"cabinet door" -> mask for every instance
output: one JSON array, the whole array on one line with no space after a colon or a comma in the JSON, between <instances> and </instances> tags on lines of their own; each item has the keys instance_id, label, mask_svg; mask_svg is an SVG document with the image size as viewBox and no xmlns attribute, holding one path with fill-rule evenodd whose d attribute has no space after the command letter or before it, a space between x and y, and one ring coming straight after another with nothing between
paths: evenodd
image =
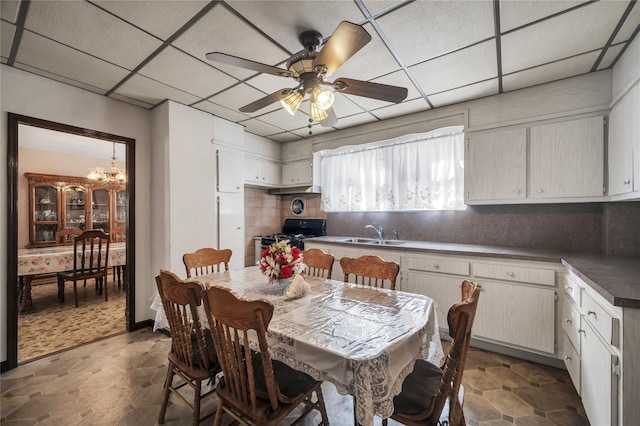
<instances>
[{"instance_id":1,"label":"cabinet door","mask_svg":"<svg viewBox=\"0 0 640 426\"><path fill-rule=\"evenodd\" d=\"M633 182L634 176L633 170L635 157L636 169L640 168L638 163L640 159L638 151L640 147L640 122L638 118L640 114L640 85L636 85L611 109L609 124L608 156L609 190L609 195L623 194L636 190L640 190L640 175L636 173L636 183Z\"/></svg>"},{"instance_id":2,"label":"cabinet door","mask_svg":"<svg viewBox=\"0 0 640 426\"><path fill-rule=\"evenodd\" d=\"M91 220L89 223L92 229L102 229L106 234L110 232L111 195L111 190L107 188L91 188L91 215L90 213Z\"/></svg>"},{"instance_id":3,"label":"cabinet door","mask_svg":"<svg viewBox=\"0 0 640 426\"><path fill-rule=\"evenodd\" d=\"M460 287L464 278L413 271L409 271L407 280L403 284L403 291L424 295L434 299L438 321L438 325L440 329L448 332L447 314L450 307L455 303L459 302L461 298L461 292Z\"/></svg>"},{"instance_id":4,"label":"cabinet door","mask_svg":"<svg viewBox=\"0 0 640 426\"><path fill-rule=\"evenodd\" d=\"M244 249L245 245L244 240L244 196L241 194L223 194L218 197L218 248L223 249L230 248L233 253L230 263L230 268L235 269L244 267Z\"/></svg>"},{"instance_id":5,"label":"cabinet door","mask_svg":"<svg viewBox=\"0 0 640 426\"><path fill-rule=\"evenodd\" d=\"M601 340L588 321L583 321L583 329L582 338L581 395L583 403L589 422L593 425L617 425L618 377L616 373L618 363L618 359L605 342Z\"/></svg>"},{"instance_id":6,"label":"cabinet door","mask_svg":"<svg viewBox=\"0 0 640 426\"><path fill-rule=\"evenodd\" d=\"M88 190L84 187L76 185L71 185L63 188L62 197L63 195L64 216L62 221L63 227L61 228L74 227L84 230L86 229L86 218L88 205L85 204L85 197L88 193Z\"/></svg>"},{"instance_id":7,"label":"cabinet door","mask_svg":"<svg viewBox=\"0 0 640 426\"><path fill-rule=\"evenodd\" d=\"M483 290L480 296L475 320L472 332L474 336L511 344L553 354L555 350L555 291L551 289L526 286L513 283L506 284L488 281L480 281Z\"/></svg>"},{"instance_id":8,"label":"cabinet door","mask_svg":"<svg viewBox=\"0 0 640 426\"><path fill-rule=\"evenodd\" d=\"M30 246L48 246L55 245L55 240L56 234L59 229L59 220L61 212L59 187L53 183L41 182L32 186L30 202L31 206L30 227Z\"/></svg>"},{"instance_id":9,"label":"cabinet door","mask_svg":"<svg viewBox=\"0 0 640 426\"><path fill-rule=\"evenodd\" d=\"M535 198L582 197L594 197L603 195L604 149L604 122L602 116L594 117L531 127L530 132L530 197Z\"/></svg>"},{"instance_id":10,"label":"cabinet door","mask_svg":"<svg viewBox=\"0 0 640 426\"><path fill-rule=\"evenodd\" d=\"M306 185L312 183L312 163L311 159L283 164L282 169L282 186L291 186Z\"/></svg>"},{"instance_id":11,"label":"cabinet door","mask_svg":"<svg viewBox=\"0 0 640 426\"><path fill-rule=\"evenodd\" d=\"M526 128L487 133L470 136L468 140L468 168L467 189L469 201L478 200L499 200L522 199L526 197Z\"/></svg>"},{"instance_id":12,"label":"cabinet door","mask_svg":"<svg viewBox=\"0 0 640 426\"><path fill-rule=\"evenodd\" d=\"M281 167L279 163L268 161L262 161L262 178L263 182L269 186L280 186L281 180Z\"/></svg>"},{"instance_id":13,"label":"cabinet door","mask_svg":"<svg viewBox=\"0 0 640 426\"><path fill-rule=\"evenodd\" d=\"M261 181L260 177L261 171L261 160L253 157L245 156L244 161L244 180L246 183L253 184L260 183Z\"/></svg>"},{"instance_id":14,"label":"cabinet door","mask_svg":"<svg viewBox=\"0 0 640 426\"><path fill-rule=\"evenodd\" d=\"M217 179L217 188L219 192L223 192L238 193L243 192L244 184L244 161L243 154L240 152L223 149L217 149L216 153Z\"/></svg>"}]
</instances>

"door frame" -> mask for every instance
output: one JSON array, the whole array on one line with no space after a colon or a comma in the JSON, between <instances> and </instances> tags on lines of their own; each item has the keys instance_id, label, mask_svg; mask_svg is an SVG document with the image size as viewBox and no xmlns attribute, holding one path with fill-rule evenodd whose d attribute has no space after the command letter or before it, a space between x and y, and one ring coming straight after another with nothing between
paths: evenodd
<instances>
[{"instance_id":1,"label":"door frame","mask_svg":"<svg viewBox=\"0 0 640 426\"><path fill-rule=\"evenodd\" d=\"M128 197L126 210L127 218L127 241L125 278L128 285L126 291L126 330L130 332L135 330L135 196L135 139L126 137L45 120L12 113L8 113L7 128L7 222L7 257L6 316L7 334L6 338L7 358L0 366L2 372L18 367L18 287L17 262L18 240L18 169L19 125L23 124L66 133L125 144L127 180L126 187Z\"/></svg>"}]
</instances>

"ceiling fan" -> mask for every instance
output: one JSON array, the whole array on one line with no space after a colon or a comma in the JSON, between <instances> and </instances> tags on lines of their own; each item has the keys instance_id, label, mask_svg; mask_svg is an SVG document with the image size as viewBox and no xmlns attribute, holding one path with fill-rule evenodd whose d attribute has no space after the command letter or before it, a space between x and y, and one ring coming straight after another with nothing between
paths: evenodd
<instances>
[{"instance_id":1,"label":"ceiling fan","mask_svg":"<svg viewBox=\"0 0 640 426\"><path fill-rule=\"evenodd\" d=\"M206 53L207 59L263 73L292 78L298 82L296 87L282 89L266 96L240 108L240 112L255 112L279 100L285 109L293 116L306 95L310 96L310 128L312 122L317 122L326 127L334 125L337 121L337 117L332 107L335 92L366 97L395 103L399 103L407 97L407 88L345 78L339 78L332 82L327 78L371 40L371 35L361 26L343 20L325 44L319 32L311 30L302 32L298 38L305 49L290 57L286 64L286 69L268 65L219 52Z\"/></svg>"}]
</instances>

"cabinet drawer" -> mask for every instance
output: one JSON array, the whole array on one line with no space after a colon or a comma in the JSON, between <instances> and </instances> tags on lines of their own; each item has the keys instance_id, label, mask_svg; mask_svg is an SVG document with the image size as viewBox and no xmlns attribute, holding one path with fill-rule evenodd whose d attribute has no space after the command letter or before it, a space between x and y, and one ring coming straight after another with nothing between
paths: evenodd
<instances>
[{"instance_id":1,"label":"cabinet drawer","mask_svg":"<svg viewBox=\"0 0 640 426\"><path fill-rule=\"evenodd\" d=\"M411 270L417 270L424 271L469 276L469 262L465 261L440 258L436 257L420 256L422 257L408 257L408 268Z\"/></svg>"},{"instance_id":2,"label":"cabinet drawer","mask_svg":"<svg viewBox=\"0 0 640 426\"><path fill-rule=\"evenodd\" d=\"M513 266L502 264L473 263L473 275L476 277L491 278L501 280L513 281L555 286L555 271L553 270L525 267Z\"/></svg>"},{"instance_id":3,"label":"cabinet drawer","mask_svg":"<svg viewBox=\"0 0 640 426\"><path fill-rule=\"evenodd\" d=\"M564 338L563 349L563 360L566 367L577 392L579 396L581 389L580 383L581 377L581 362L579 354L572 344L568 336L565 334Z\"/></svg>"},{"instance_id":4,"label":"cabinet drawer","mask_svg":"<svg viewBox=\"0 0 640 426\"><path fill-rule=\"evenodd\" d=\"M581 318L580 311L570 301L570 296L565 295L562 318L562 327L568 338L576 349L576 350L580 356L580 338Z\"/></svg>"},{"instance_id":5,"label":"cabinet drawer","mask_svg":"<svg viewBox=\"0 0 640 426\"><path fill-rule=\"evenodd\" d=\"M568 276L566 276L564 281L566 282L564 287L566 295L579 307L581 306L581 293L582 287L575 281Z\"/></svg>"},{"instance_id":6,"label":"cabinet drawer","mask_svg":"<svg viewBox=\"0 0 640 426\"><path fill-rule=\"evenodd\" d=\"M619 320L610 314L587 293L585 293L583 299L583 309L585 320L591 323L595 329L607 343L617 347L619 344Z\"/></svg>"}]
</instances>

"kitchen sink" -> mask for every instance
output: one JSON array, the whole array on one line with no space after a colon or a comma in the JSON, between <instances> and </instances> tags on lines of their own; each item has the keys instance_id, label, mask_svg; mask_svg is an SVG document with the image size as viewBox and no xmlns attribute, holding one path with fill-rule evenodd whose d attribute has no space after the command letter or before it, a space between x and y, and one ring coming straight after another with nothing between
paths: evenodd
<instances>
[{"instance_id":1,"label":"kitchen sink","mask_svg":"<svg viewBox=\"0 0 640 426\"><path fill-rule=\"evenodd\" d=\"M355 243L363 244L380 245L400 245L404 243L402 241L392 240L382 240L367 238L350 238L346 239L340 240L340 242Z\"/></svg>"}]
</instances>

